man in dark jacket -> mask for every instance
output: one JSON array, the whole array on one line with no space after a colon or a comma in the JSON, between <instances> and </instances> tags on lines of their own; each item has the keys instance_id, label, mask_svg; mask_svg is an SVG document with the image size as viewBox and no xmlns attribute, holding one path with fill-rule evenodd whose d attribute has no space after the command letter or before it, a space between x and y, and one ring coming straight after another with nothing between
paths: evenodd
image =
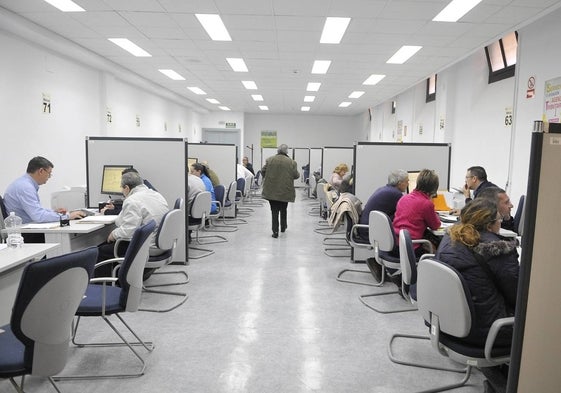
<instances>
[{"instance_id":1,"label":"man in dark jacket","mask_svg":"<svg viewBox=\"0 0 561 393\"><path fill-rule=\"evenodd\" d=\"M297 167L297 163L288 156L288 145L282 144L278 149L277 155L268 158L265 164L261 170L261 172L264 177L262 193L262 197L270 202L272 217L272 238L278 238L279 226L279 213L280 215L280 226L281 232L285 232L287 225L287 208L288 202L294 202L295 198L294 180L300 177Z\"/></svg>"}]
</instances>

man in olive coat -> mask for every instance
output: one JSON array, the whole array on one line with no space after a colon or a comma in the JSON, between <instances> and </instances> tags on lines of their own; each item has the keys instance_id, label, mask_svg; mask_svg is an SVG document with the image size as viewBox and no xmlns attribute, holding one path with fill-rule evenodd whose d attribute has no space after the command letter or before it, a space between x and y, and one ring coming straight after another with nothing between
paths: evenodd
<instances>
[{"instance_id":1,"label":"man in olive coat","mask_svg":"<svg viewBox=\"0 0 561 393\"><path fill-rule=\"evenodd\" d=\"M268 158L261 171L264 178L263 184L262 197L269 200L272 214L272 238L278 238L279 226L279 212L280 214L280 226L281 232L285 232L287 225L287 208L288 202L295 202L295 197L294 180L300 177L297 167L297 163L288 156L288 145L282 144L278 149L277 155Z\"/></svg>"}]
</instances>

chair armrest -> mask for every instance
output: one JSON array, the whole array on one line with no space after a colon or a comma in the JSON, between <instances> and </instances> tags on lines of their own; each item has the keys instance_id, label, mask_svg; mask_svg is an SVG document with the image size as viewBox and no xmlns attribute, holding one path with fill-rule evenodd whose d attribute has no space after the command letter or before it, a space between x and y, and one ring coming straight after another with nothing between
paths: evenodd
<instances>
[{"instance_id":1,"label":"chair armrest","mask_svg":"<svg viewBox=\"0 0 561 393\"><path fill-rule=\"evenodd\" d=\"M485 347L485 356L488 361L495 362L499 364L509 360L510 356L499 358L492 358L491 354L497 334L498 334L501 328L514 325L514 317L508 317L506 318L502 318L495 320L491 326L486 338Z\"/></svg>"},{"instance_id":2,"label":"chair armrest","mask_svg":"<svg viewBox=\"0 0 561 393\"><path fill-rule=\"evenodd\" d=\"M121 257L119 258L113 258L105 260L102 261L95 264L94 266L94 270L99 267L110 263L123 263L121 262L125 259Z\"/></svg>"},{"instance_id":3,"label":"chair armrest","mask_svg":"<svg viewBox=\"0 0 561 393\"><path fill-rule=\"evenodd\" d=\"M424 259L433 258L435 257L435 254L429 253L425 254L424 254L420 257L418 262Z\"/></svg>"},{"instance_id":4,"label":"chair armrest","mask_svg":"<svg viewBox=\"0 0 561 393\"><path fill-rule=\"evenodd\" d=\"M114 246L114 256L115 258L119 258L123 256L118 255L118 253L117 253L120 243L125 241L130 242L131 240L131 238L118 238L120 239L116 239Z\"/></svg>"},{"instance_id":5,"label":"chair armrest","mask_svg":"<svg viewBox=\"0 0 561 393\"><path fill-rule=\"evenodd\" d=\"M358 235L358 229L364 229L368 230L369 226L368 224L354 224L352 227L351 231L351 235L349 241L352 247L361 248L372 248L372 245L369 243L357 243L353 240L355 235L359 236Z\"/></svg>"},{"instance_id":6,"label":"chair armrest","mask_svg":"<svg viewBox=\"0 0 561 393\"><path fill-rule=\"evenodd\" d=\"M90 279L90 283L94 284L97 283L113 283L118 281L119 280L115 277L97 277L99 278L94 278Z\"/></svg>"},{"instance_id":7,"label":"chair armrest","mask_svg":"<svg viewBox=\"0 0 561 393\"><path fill-rule=\"evenodd\" d=\"M434 249L433 245L429 240L425 239L415 239L417 240L412 240L412 243L415 244L427 244L428 246L429 251L432 255L434 253Z\"/></svg>"}]
</instances>

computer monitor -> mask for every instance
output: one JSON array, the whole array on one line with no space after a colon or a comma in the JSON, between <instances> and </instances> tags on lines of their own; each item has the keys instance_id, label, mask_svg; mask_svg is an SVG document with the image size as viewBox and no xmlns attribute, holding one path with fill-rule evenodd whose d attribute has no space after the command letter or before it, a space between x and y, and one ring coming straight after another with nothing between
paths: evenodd
<instances>
[{"instance_id":1,"label":"computer monitor","mask_svg":"<svg viewBox=\"0 0 561 393\"><path fill-rule=\"evenodd\" d=\"M101 189L102 194L116 195L120 195L122 193L121 184L122 171L134 167L131 165L103 165L103 171Z\"/></svg>"},{"instance_id":2,"label":"computer monitor","mask_svg":"<svg viewBox=\"0 0 561 393\"><path fill-rule=\"evenodd\" d=\"M191 166L191 165L198 162L198 158L189 157L188 159L187 157L187 167L189 168L187 168L190 172Z\"/></svg>"},{"instance_id":3,"label":"computer monitor","mask_svg":"<svg viewBox=\"0 0 561 393\"><path fill-rule=\"evenodd\" d=\"M417 181L420 171L408 171L409 178L409 182L407 190L407 193L409 193L413 191L416 187Z\"/></svg>"}]
</instances>

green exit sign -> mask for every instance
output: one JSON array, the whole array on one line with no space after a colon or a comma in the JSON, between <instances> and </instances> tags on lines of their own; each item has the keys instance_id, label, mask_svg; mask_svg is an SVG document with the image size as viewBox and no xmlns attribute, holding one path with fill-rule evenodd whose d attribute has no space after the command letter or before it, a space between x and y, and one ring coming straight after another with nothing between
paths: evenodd
<instances>
[{"instance_id":1,"label":"green exit sign","mask_svg":"<svg viewBox=\"0 0 561 393\"><path fill-rule=\"evenodd\" d=\"M225 125L226 128L236 128L236 123L234 122L226 122Z\"/></svg>"}]
</instances>

